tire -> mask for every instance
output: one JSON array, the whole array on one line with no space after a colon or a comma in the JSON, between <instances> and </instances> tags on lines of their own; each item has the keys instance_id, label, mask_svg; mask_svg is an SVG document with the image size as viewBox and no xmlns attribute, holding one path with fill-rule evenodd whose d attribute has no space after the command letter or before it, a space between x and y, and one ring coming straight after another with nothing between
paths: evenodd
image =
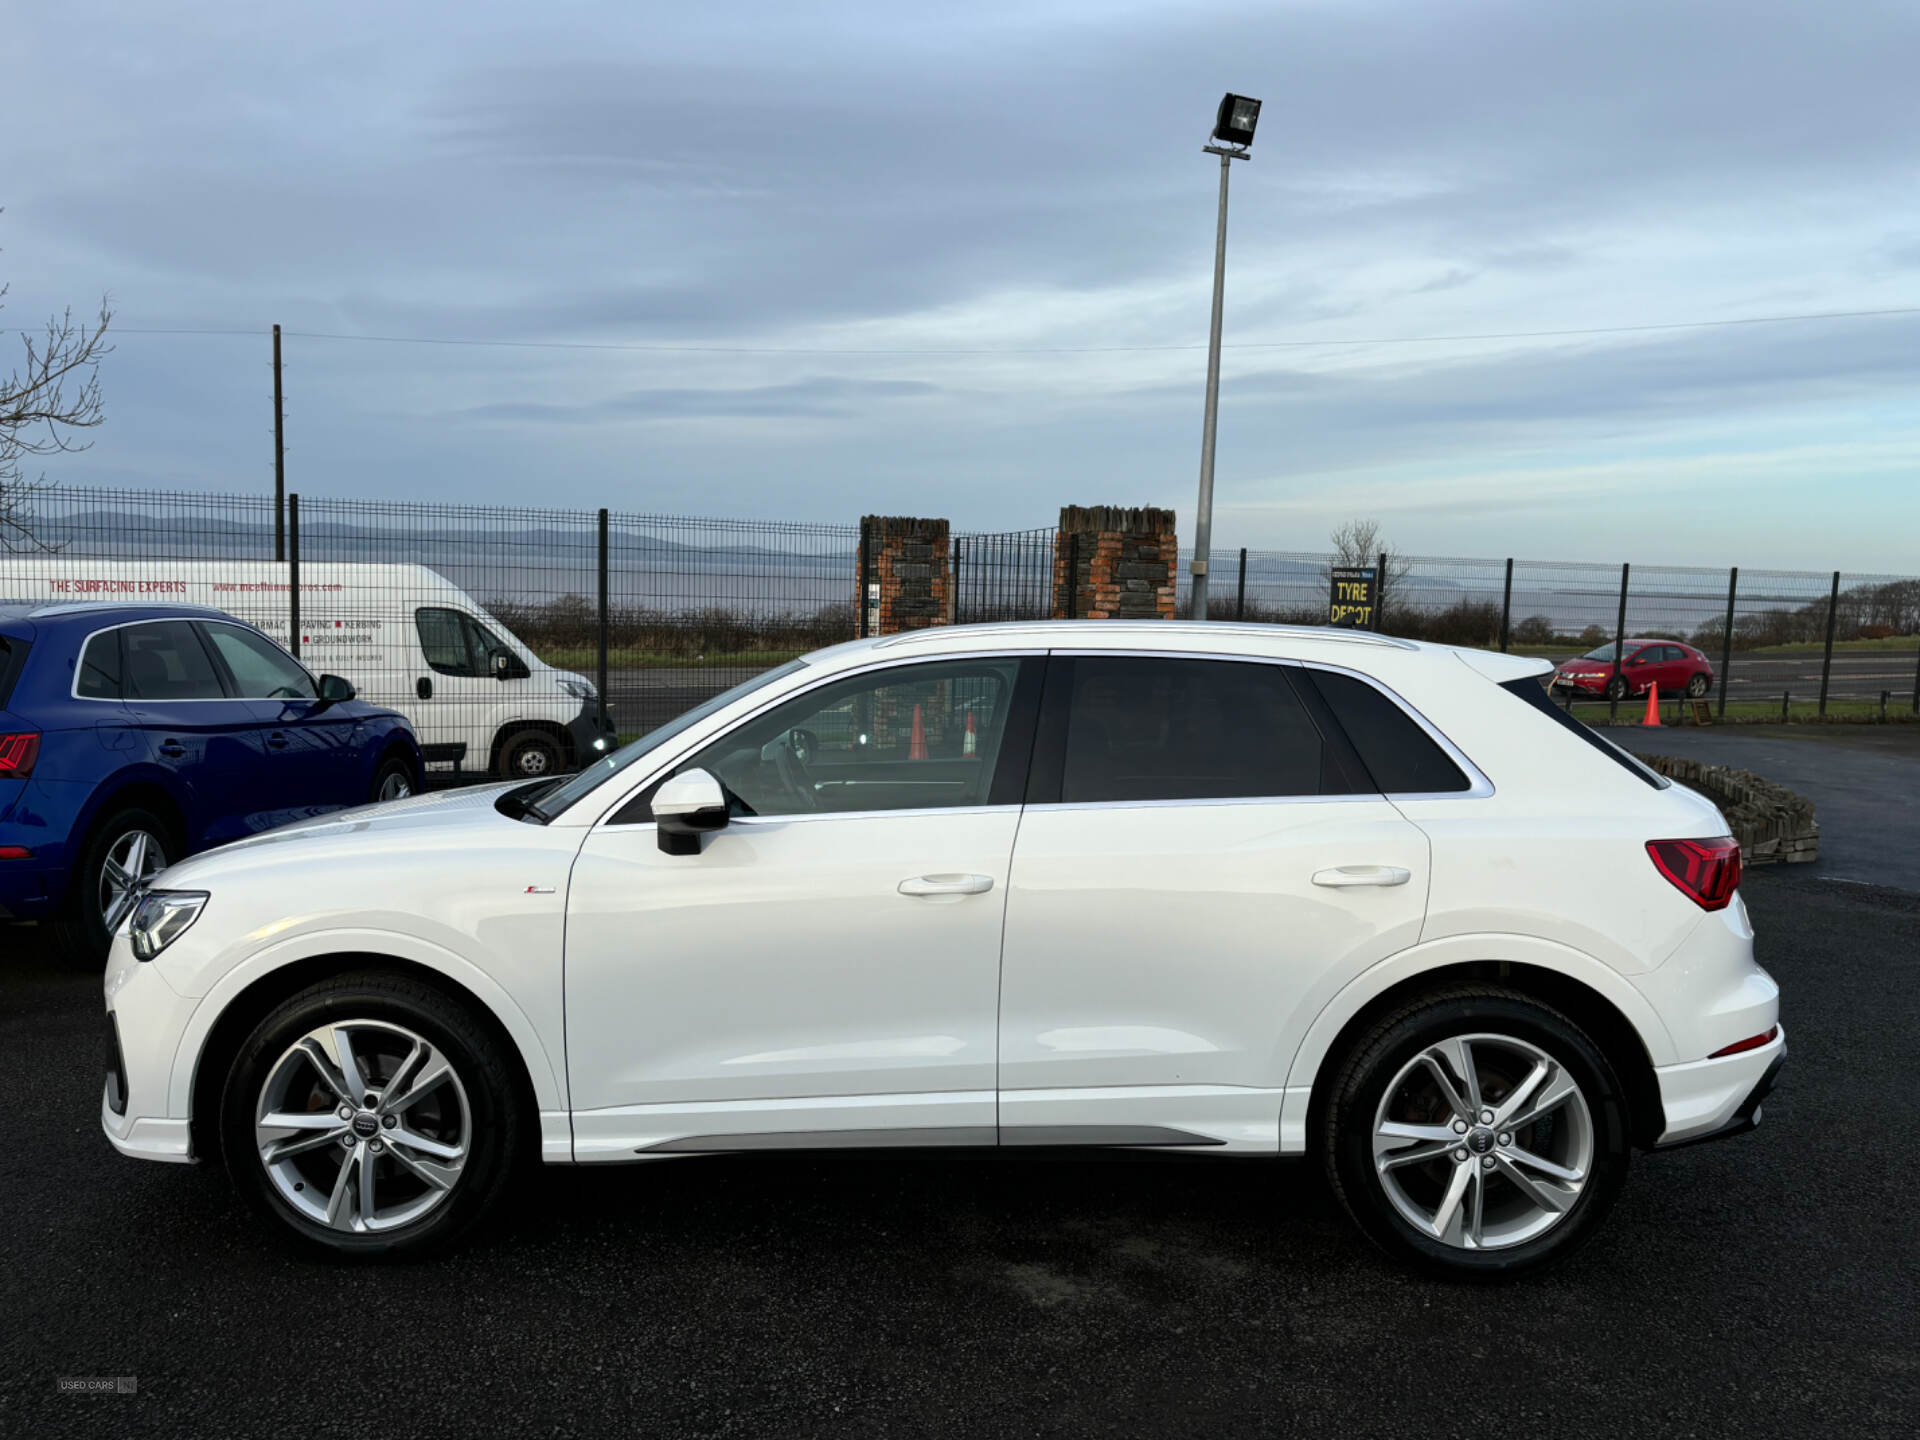
<instances>
[{"instance_id":1,"label":"tire","mask_svg":"<svg viewBox=\"0 0 1920 1440\"><path fill-rule=\"evenodd\" d=\"M224 1082L219 1113L222 1152L233 1182L248 1202L308 1251L359 1261L412 1259L445 1250L499 1209L527 1150L529 1130L507 1044L470 1007L427 984L391 972L361 971L323 981L287 999L256 1026L235 1055ZM412 1082L437 1073L443 1061L450 1075L395 1111L386 1107L410 1093ZM298 1115L303 1123L262 1135L255 1118L266 1113ZM364 1083L356 1088L337 1063L342 1035ZM351 1118L341 1118L342 1089L360 1089ZM371 1165L374 1204L367 1208L362 1183ZM406 1063L419 1043L429 1047L415 1065ZM311 1057L316 1054L333 1066L329 1079Z\"/></svg>"},{"instance_id":2,"label":"tire","mask_svg":"<svg viewBox=\"0 0 1920 1440\"><path fill-rule=\"evenodd\" d=\"M1707 675L1697 673L1689 678L1685 688L1688 697L1696 699L1704 697L1710 689L1711 681Z\"/></svg>"},{"instance_id":3,"label":"tire","mask_svg":"<svg viewBox=\"0 0 1920 1440\"><path fill-rule=\"evenodd\" d=\"M1626 698L1628 691L1628 684L1625 677L1617 675L1609 679L1604 690L1604 697L1612 702Z\"/></svg>"},{"instance_id":4,"label":"tire","mask_svg":"<svg viewBox=\"0 0 1920 1440\"><path fill-rule=\"evenodd\" d=\"M172 861L184 858L184 846L167 820L145 808L129 807L111 812L97 823L85 843L67 903L67 913L48 927L57 951L72 961L103 966L112 944L112 936L125 910L109 918L109 907L116 904L125 889L106 875L109 860L122 867L132 860L139 873L130 876L135 883L147 880Z\"/></svg>"},{"instance_id":5,"label":"tire","mask_svg":"<svg viewBox=\"0 0 1920 1440\"><path fill-rule=\"evenodd\" d=\"M1331 1184L1360 1229L1389 1253L1431 1273L1457 1279L1494 1280L1529 1272L1563 1259L1591 1238L1612 1206L1626 1177L1630 1146L1624 1091L1604 1054L1570 1018L1530 997L1493 985L1456 985L1423 997L1383 1018L1350 1050L1334 1081L1323 1115L1322 1152ZM1463 1036L1482 1088L1482 1110L1465 1135L1424 1059L1438 1054L1460 1099L1470 1104L1452 1045ZM1515 1119L1502 1126L1499 1111L1542 1059L1551 1067L1523 1099ZM1429 1133L1380 1135L1383 1122ZM1554 1166L1570 1178L1556 1179L1540 1166ZM1494 1127L1482 1123L1487 1107L1496 1115Z\"/></svg>"},{"instance_id":6,"label":"tire","mask_svg":"<svg viewBox=\"0 0 1920 1440\"><path fill-rule=\"evenodd\" d=\"M510 733L501 744L499 751L499 775L505 780L532 780L556 775L561 771L564 757L560 741L549 732L533 729L525 729Z\"/></svg>"},{"instance_id":7,"label":"tire","mask_svg":"<svg viewBox=\"0 0 1920 1440\"><path fill-rule=\"evenodd\" d=\"M402 755L395 754L384 757L375 773L369 793L369 803L384 803L413 795L415 779L414 768Z\"/></svg>"}]
</instances>

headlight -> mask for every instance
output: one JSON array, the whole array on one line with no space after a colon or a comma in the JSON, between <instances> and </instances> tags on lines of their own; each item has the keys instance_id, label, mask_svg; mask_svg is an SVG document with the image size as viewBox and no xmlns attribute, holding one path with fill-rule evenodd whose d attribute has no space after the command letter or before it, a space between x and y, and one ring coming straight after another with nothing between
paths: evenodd
<instances>
[{"instance_id":1,"label":"headlight","mask_svg":"<svg viewBox=\"0 0 1920 1440\"><path fill-rule=\"evenodd\" d=\"M595 687L590 682L571 678L562 678L559 683L565 692L577 699L588 701L596 697Z\"/></svg>"},{"instance_id":2,"label":"headlight","mask_svg":"<svg viewBox=\"0 0 1920 1440\"><path fill-rule=\"evenodd\" d=\"M190 927L198 917L209 898L208 893L193 891L151 891L144 896L136 907L129 923L129 934L136 959L143 961L152 960Z\"/></svg>"}]
</instances>

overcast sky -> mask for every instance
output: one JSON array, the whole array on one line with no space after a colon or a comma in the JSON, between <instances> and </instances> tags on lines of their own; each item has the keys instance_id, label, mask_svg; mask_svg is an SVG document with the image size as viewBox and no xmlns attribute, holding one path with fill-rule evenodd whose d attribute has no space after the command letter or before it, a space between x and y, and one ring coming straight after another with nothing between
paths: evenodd
<instances>
[{"instance_id":1,"label":"overcast sky","mask_svg":"<svg viewBox=\"0 0 1920 1440\"><path fill-rule=\"evenodd\" d=\"M51 480L251 492L272 487L267 330L638 347L530 348L287 339L289 481L300 492L840 520L868 511L943 515L976 530L1050 523L1062 502L1171 504L1189 535L1200 438L1217 164L1199 151L1224 88L1266 100L1252 161L1235 165L1215 537L1218 545L1317 549L1338 520L1369 513L1411 552L1920 571L1920 314L1544 339L1305 345L1920 307L1919 8L1913 2L1313 0L1238 7L1184 3L730 4L100 4L13 6L1 100L0 255L8 331L110 291L123 334L102 375L109 417L92 452L48 465ZM130 334L191 327L255 331L238 337Z\"/></svg>"}]
</instances>

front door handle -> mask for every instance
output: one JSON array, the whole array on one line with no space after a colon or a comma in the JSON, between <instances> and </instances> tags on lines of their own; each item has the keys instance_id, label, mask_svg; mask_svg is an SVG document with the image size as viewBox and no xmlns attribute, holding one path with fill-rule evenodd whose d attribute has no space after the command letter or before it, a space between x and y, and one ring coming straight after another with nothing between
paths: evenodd
<instances>
[{"instance_id":1,"label":"front door handle","mask_svg":"<svg viewBox=\"0 0 1920 1440\"><path fill-rule=\"evenodd\" d=\"M161 742L157 748L159 753L170 758L176 758L183 757L187 752L185 745L176 740L169 739Z\"/></svg>"},{"instance_id":2,"label":"front door handle","mask_svg":"<svg viewBox=\"0 0 1920 1440\"><path fill-rule=\"evenodd\" d=\"M1318 871L1310 878L1316 886L1335 888L1363 886L1398 886L1407 883L1411 877L1411 872L1405 868L1389 866L1343 866Z\"/></svg>"},{"instance_id":3,"label":"front door handle","mask_svg":"<svg viewBox=\"0 0 1920 1440\"><path fill-rule=\"evenodd\" d=\"M898 886L898 892L903 895L921 897L929 896L981 894L989 891L994 883L992 877L978 874L935 874L902 880Z\"/></svg>"},{"instance_id":4,"label":"front door handle","mask_svg":"<svg viewBox=\"0 0 1920 1440\"><path fill-rule=\"evenodd\" d=\"M287 747L289 742L285 734L280 732L272 732L267 738L267 745L272 748L283 749Z\"/></svg>"}]
</instances>

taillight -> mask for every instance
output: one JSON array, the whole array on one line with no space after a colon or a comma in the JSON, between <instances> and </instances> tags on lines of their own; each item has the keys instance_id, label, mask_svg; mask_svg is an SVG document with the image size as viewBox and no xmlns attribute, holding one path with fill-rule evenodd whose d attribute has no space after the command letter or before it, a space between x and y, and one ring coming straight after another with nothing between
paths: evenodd
<instances>
[{"instance_id":1,"label":"taillight","mask_svg":"<svg viewBox=\"0 0 1920 1440\"><path fill-rule=\"evenodd\" d=\"M1740 846L1731 836L1707 840L1659 840L1647 842L1646 848L1656 867L1677 888L1707 911L1723 909L1730 903L1740 881Z\"/></svg>"},{"instance_id":2,"label":"taillight","mask_svg":"<svg viewBox=\"0 0 1920 1440\"><path fill-rule=\"evenodd\" d=\"M41 738L38 732L0 734L0 779L25 779L31 775L37 756Z\"/></svg>"}]
</instances>

